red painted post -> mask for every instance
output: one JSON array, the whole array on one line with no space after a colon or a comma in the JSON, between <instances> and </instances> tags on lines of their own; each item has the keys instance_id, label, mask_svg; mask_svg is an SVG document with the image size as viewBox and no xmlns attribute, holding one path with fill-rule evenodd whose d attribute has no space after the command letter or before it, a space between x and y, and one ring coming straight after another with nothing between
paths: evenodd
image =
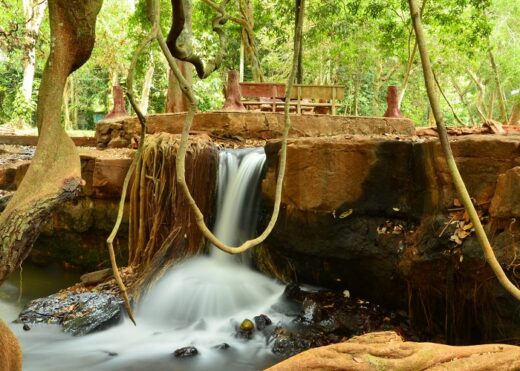
<instances>
[{"instance_id":1,"label":"red painted post","mask_svg":"<svg viewBox=\"0 0 520 371\"><path fill-rule=\"evenodd\" d=\"M124 116L128 116L128 112L126 111L124 97L123 92L123 88L119 85L115 85L117 86L113 86L113 94L114 106L111 112L106 115L104 119L111 119Z\"/></svg>"},{"instance_id":2,"label":"red painted post","mask_svg":"<svg viewBox=\"0 0 520 371\"><path fill-rule=\"evenodd\" d=\"M244 106L241 101L242 96L240 87L239 82L239 72L235 70L229 70L228 73L227 83L225 91L226 100L222 109L222 110L237 111L243 111L247 109Z\"/></svg>"},{"instance_id":3,"label":"red painted post","mask_svg":"<svg viewBox=\"0 0 520 371\"><path fill-rule=\"evenodd\" d=\"M399 109L399 105L398 103L399 99L398 90L397 86L388 86L387 91L387 109L385 113L384 112L384 117L403 117Z\"/></svg>"}]
</instances>

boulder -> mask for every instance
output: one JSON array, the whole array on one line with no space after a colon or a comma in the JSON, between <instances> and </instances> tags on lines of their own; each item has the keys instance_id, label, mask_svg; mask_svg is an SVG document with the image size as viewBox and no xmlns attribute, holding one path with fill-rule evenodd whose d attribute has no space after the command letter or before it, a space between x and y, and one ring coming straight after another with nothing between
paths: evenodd
<instances>
[{"instance_id":1,"label":"boulder","mask_svg":"<svg viewBox=\"0 0 520 371\"><path fill-rule=\"evenodd\" d=\"M110 294L98 292L74 292L66 291L61 293L51 295L47 297L34 300L29 303L22 311L19 316L18 321L25 323L37 323L58 324L62 325L64 331L74 335L83 335L101 330L117 323L121 317L122 300L117 296Z\"/></svg>"},{"instance_id":2,"label":"boulder","mask_svg":"<svg viewBox=\"0 0 520 371\"><path fill-rule=\"evenodd\" d=\"M383 370L481 370L511 370L520 368L520 347L498 344L489 344L472 346L458 347L432 343L418 343L405 341L394 332L375 332L356 337L341 343L312 349L285 360L267 370L274 371L297 370Z\"/></svg>"}]
</instances>

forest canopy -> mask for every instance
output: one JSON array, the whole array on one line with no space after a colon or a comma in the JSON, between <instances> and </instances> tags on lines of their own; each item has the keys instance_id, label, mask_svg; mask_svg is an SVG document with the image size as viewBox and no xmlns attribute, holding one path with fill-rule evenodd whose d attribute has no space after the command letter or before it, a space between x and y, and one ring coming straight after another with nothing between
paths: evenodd
<instances>
[{"instance_id":1,"label":"forest canopy","mask_svg":"<svg viewBox=\"0 0 520 371\"><path fill-rule=\"evenodd\" d=\"M304 84L344 84L346 91L338 114L357 115L382 115L386 106L385 96L387 85L397 85L402 93L401 111L418 125L432 124L407 2L399 0L324 0L309 3L304 23L302 63ZM422 5L422 17L428 37L432 61L439 88L439 95L444 94L442 106L448 125L477 125L490 118L506 123L520 98L520 3L503 0L426 0ZM76 129L93 129L95 122L112 108L112 84L123 84L133 51L149 29L144 0L105 0L97 22L97 40L92 57L85 66L70 76L65 93L63 125ZM243 68L245 81L263 80L273 82L285 82L289 74L294 26L294 0L239 0L229 3L228 10L232 16L248 16L253 28L258 64L257 69L247 47L243 54L244 36L241 25L230 21L224 26L227 38L227 53L220 70L204 80L194 79L194 89L202 111L222 108L223 88L227 70ZM11 124L18 127L35 125L35 104L46 55L49 48L49 27L45 0L2 0L0 16L0 124ZM142 84L148 84L139 100L146 100L148 113L164 113L168 87L168 67L156 44L147 51L148 58L142 58L137 68L135 85L141 91ZM196 53L210 57L218 51L218 36L211 30L214 13L204 1L193 1L193 29ZM33 49L34 81L30 90L27 86L27 69ZM163 16L165 34L169 16ZM447 102L451 103L459 123Z\"/></svg>"}]
</instances>

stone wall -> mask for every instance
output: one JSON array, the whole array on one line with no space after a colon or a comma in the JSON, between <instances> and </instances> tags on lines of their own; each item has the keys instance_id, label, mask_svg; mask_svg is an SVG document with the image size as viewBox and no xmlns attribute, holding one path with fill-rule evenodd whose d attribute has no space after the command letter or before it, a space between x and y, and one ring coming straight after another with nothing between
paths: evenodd
<instances>
[{"instance_id":1,"label":"stone wall","mask_svg":"<svg viewBox=\"0 0 520 371\"><path fill-rule=\"evenodd\" d=\"M340 136L328 138L307 138L291 139L289 143L281 215L273 233L262 247L255 252L258 266L263 270L283 279L348 290L354 296L367 297L377 302L410 309L411 315L425 326L446 326L451 332L445 335L453 342L466 342L478 339L487 341L509 336L520 329L519 305L500 287L484 260L481 250L458 200L438 141L381 137ZM486 226L498 258L515 280L514 267L520 264L520 249L513 240L520 229L516 220L520 207L517 191L520 165L520 136L463 136L452 141L452 147L463 177ZM262 186L265 204L265 222L271 211L280 142L270 142L266 148L268 158L266 175Z\"/></svg>"},{"instance_id":2,"label":"stone wall","mask_svg":"<svg viewBox=\"0 0 520 371\"><path fill-rule=\"evenodd\" d=\"M292 137L315 137L330 136L342 134L363 134L367 135L381 134L413 135L415 131L413 122L405 118L363 117L319 115L291 115L292 127L289 134ZM281 137L283 132L284 120L284 113L250 112L206 112L196 114L192 127L193 131L206 132L215 138L228 139L271 139ZM96 127L96 139L98 148L124 148L136 145L140 131L140 125L136 117L127 117L118 119L99 122ZM147 116L147 125L148 133L168 132L174 134L180 134L185 120L185 113L175 113L171 114L159 114Z\"/></svg>"}]
</instances>

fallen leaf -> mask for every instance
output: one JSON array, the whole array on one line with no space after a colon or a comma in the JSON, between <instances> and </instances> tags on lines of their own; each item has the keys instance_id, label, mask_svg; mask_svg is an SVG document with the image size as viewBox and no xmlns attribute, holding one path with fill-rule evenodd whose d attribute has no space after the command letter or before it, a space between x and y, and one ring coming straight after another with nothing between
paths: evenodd
<instances>
[{"instance_id":1,"label":"fallen leaf","mask_svg":"<svg viewBox=\"0 0 520 371\"><path fill-rule=\"evenodd\" d=\"M348 209L348 210L340 214L339 218L341 219L345 218L349 216L353 213L353 209Z\"/></svg>"}]
</instances>

